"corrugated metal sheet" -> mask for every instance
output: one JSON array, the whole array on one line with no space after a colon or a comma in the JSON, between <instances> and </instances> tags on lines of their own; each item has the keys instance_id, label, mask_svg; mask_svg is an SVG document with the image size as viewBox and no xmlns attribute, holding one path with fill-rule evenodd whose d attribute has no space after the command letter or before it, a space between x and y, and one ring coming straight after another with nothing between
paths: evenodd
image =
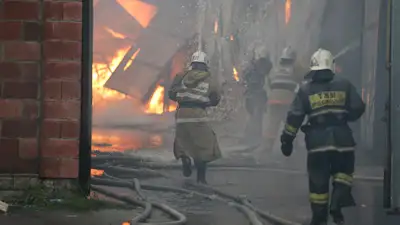
<instances>
[{"instance_id":1,"label":"corrugated metal sheet","mask_svg":"<svg viewBox=\"0 0 400 225\"><path fill-rule=\"evenodd\" d=\"M138 98L142 98L147 93L149 88L160 75L164 68L178 50L187 42L189 38L193 37L196 31L196 8L194 4L195 0L190 1L184 0L172 0L168 1L146 1L157 6L159 11L148 27L142 30L140 35L136 42L136 48L140 48L140 51L133 63L126 71L114 74L106 83L106 87L123 92Z\"/></svg>"}]
</instances>

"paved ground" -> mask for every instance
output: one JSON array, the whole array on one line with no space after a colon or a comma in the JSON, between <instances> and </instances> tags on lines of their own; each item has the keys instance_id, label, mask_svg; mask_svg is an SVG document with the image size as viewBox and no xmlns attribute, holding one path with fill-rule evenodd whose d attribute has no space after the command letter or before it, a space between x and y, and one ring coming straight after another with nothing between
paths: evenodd
<instances>
[{"instance_id":1,"label":"paved ground","mask_svg":"<svg viewBox=\"0 0 400 225\"><path fill-rule=\"evenodd\" d=\"M296 152L293 158L285 158L276 154L272 157L243 157L245 161L251 161L255 158L262 161L268 161L269 166L279 169L271 170L230 170L212 169L209 174L209 184L219 189L235 195L244 195L260 208L282 217L298 222L308 222L310 215L307 193L308 193L307 181L304 171L305 156L303 152ZM165 193L149 191L144 192L151 200L167 203L187 215L188 219L188 225L247 225L248 221L237 210L222 203L218 203L180 194ZM71 224L78 225L82 224L89 225L114 225L121 224L136 215L139 211L119 210L106 210L103 211L85 214L79 214L60 212L56 213L30 212L23 212L6 216L0 216L0 225L11 225L28 223L32 225L49 225L57 224L64 225ZM400 225L400 216L392 217L385 215L382 205L382 183L357 181L354 188L354 193L358 203L357 207L346 211L348 219L348 225ZM183 187L186 183L162 179L156 179L142 180L143 183ZM357 169L358 175L371 176L381 176L380 168L363 166ZM157 221L165 221L166 218L159 213L154 214ZM127 190L113 189L117 192L127 194L134 194ZM175 176L180 176L179 171L163 171ZM291 172L284 171L289 168Z\"/></svg>"}]
</instances>

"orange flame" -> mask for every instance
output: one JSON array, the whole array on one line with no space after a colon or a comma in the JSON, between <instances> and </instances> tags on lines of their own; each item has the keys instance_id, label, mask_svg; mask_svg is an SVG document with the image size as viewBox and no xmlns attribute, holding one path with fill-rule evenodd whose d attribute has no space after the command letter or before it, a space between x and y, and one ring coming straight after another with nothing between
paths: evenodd
<instances>
[{"instance_id":1,"label":"orange flame","mask_svg":"<svg viewBox=\"0 0 400 225\"><path fill-rule=\"evenodd\" d=\"M234 41L234 36L232 35L230 35L230 40L233 41Z\"/></svg>"},{"instance_id":2,"label":"orange flame","mask_svg":"<svg viewBox=\"0 0 400 225\"><path fill-rule=\"evenodd\" d=\"M109 63L93 63L92 67L93 71L92 78L93 102L94 107L95 106L102 102L106 100L120 100L128 97L124 94L104 87L105 84L111 76L112 74L118 66L129 49L130 47L118 50L115 54L111 59Z\"/></svg>"},{"instance_id":3,"label":"orange flame","mask_svg":"<svg viewBox=\"0 0 400 225\"><path fill-rule=\"evenodd\" d=\"M291 17L291 9L292 1L290 0L286 0L285 3L285 22L287 25L290 21Z\"/></svg>"},{"instance_id":4,"label":"orange flame","mask_svg":"<svg viewBox=\"0 0 400 225\"><path fill-rule=\"evenodd\" d=\"M91 175L92 177L97 176L102 176L104 174L104 170L92 169L91 170Z\"/></svg>"},{"instance_id":5,"label":"orange flame","mask_svg":"<svg viewBox=\"0 0 400 225\"><path fill-rule=\"evenodd\" d=\"M218 27L218 22L217 18L214 22L214 33L217 34L218 33L219 25Z\"/></svg>"},{"instance_id":6,"label":"orange flame","mask_svg":"<svg viewBox=\"0 0 400 225\"><path fill-rule=\"evenodd\" d=\"M165 90L163 86L158 85L152 95L146 107L145 112L151 114L162 114L165 112L164 109L164 98ZM173 103L168 107L167 111L170 112L175 111L177 107L175 103Z\"/></svg>"},{"instance_id":7,"label":"orange flame","mask_svg":"<svg viewBox=\"0 0 400 225\"><path fill-rule=\"evenodd\" d=\"M126 65L125 64L124 71L125 71L130 67L134 60L136 58L140 51L140 47L133 55L129 60Z\"/></svg>"},{"instance_id":8,"label":"orange flame","mask_svg":"<svg viewBox=\"0 0 400 225\"><path fill-rule=\"evenodd\" d=\"M239 81L240 80L238 74L238 73L235 67L233 69L233 78L237 81Z\"/></svg>"},{"instance_id":9,"label":"orange flame","mask_svg":"<svg viewBox=\"0 0 400 225\"><path fill-rule=\"evenodd\" d=\"M164 111L164 87L158 85L151 98L149 102L148 103L147 108L145 112L147 113L158 114L162 114Z\"/></svg>"},{"instance_id":10,"label":"orange flame","mask_svg":"<svg viewBox=\"0 0 400 225\"><path fill-rule=\"evenodd\" d=\"M157 13L158 10L157 7L148 3L137 0L117 0L118 3L133 17L137 20L140 25L144 28L148 27L151 21Z\"/></svg>"},{"instance_id":11,"label":"orange flame","mask_svg":"<svg viewBox=\"0 0 400 225\"><path fill-rule=\"evenodd\" d=\"M120 39L125 39L126 37L126 36L122 34L112 30L113 29L107 28L109 27L104 27L104 29L114 37Z\"/></svg>"}]
</instances>

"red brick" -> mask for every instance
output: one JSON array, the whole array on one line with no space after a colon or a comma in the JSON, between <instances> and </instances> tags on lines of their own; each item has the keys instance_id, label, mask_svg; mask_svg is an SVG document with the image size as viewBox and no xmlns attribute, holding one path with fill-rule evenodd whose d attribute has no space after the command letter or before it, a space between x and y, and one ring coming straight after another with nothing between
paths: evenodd
<instances>
[{"instance_id":1,"label":"red brick","mask_svg":"<svg viewBox=\"0 0 400 225\"><path fill-rule=\"evenodd\" d=\"M50 60L61 60L65 59L70 60L80 60L82 55L81 44L80 42L74 42L54 41L45 41L43 45L45 59Z\"/></svg>"},{"instance_id":2,"label":"red brick","mask_svg":"<svg viewBox=\"0 0 400 225\"><path fill-rule=\"evenodd\" d=\"M18 139L9 139L1 138L0 141L1 156L0 159L0 173L10 173L14 172L14 168L17 160L18 160L18 155L19 143Z\"/></svg>"},{"instance_id":3,"label":"red brick","mask_svg":"<svg viewBox=\"0 0 400 225\"><path fill-rule=\"evenodd\" d=\"M62 20L63 18L63 2L47 1L45 1L44 4L44 10L43 8L44 14L44 19L47 20Z\"/></svg>"},{"instance_id":4,"label":"red brick","mask_svg":"<svg viewBox=\"0 0 400 225\"><path fill-rule=\"evenodd\" d=\"M45 81L43 84L43 89L44 99L48 100L51 99L61 99L62 87L62 82L60 81Z\"/></svg>"},{"instance_id":5,"label":"red brick","mask_svg":"<svg viewBox=\"0 0 400 225\"><path fill-rule=\"evenodd\" d=\"M9 81L3 83L3 97L6 98L20 98L37 99L38 97L38 83L29 81L28 82L22 81Z\"/></svg>"},{"instance_id":6,"label":"red brick","mask_svg":"<svg viewBox=\"0 0 400 225\"><path fill-rule=\"evenodd\" d=\"M19 157L22 159L36 159L38 156L38 142L36 138L30 138L28 139L20 139L19 144Z\"/></svg>"},{"instance_id":7,"label":"red brick","mask_svg":"<svg viewBox=\"0 0 400 225\"><path fill-rule=\"evenodd\" d=\"M39 110L38 104L39 106L39 101L35 100L24 100L23 105L23 110L22 114L23 118L30 119L34 119L38 118L39 112L38 114Z\"/></svg>"},{"instance_id":8,"label":"red brick","mask_svg":"<svg viewBox=\"0 0 400 225\"><path fill-rule=\"evenodd\" d=\"M79 160L76 158L72 159L63 158L60 162L60 169L59 178L78 178L79 170Z\"/></svg>"},{"instance_id":9,"label":"red brick","mask_svg":"<svg viewBox=\"0 0 400 225\"><path fill-rule=\"evenodd\" d=\"M69 159L49 158L44 158L41 160L40 167L40 171L39 173L41 178L77 178L78 176L79 167L79 163L78 159Z\"/></svg>"},{"instance_id":10,"label":"red brick","mask_svg":"<svg viewBox=\"0 0 400 225\"><path fill-rule=\"evenodd\" d=\"M25 80L29 80L36 81L38 80L40 76L39 75L39 68L40 68L38 63L21 63L19 64L20 66L21 75L24 81Z\"/></svg>"},{"instance_id":11,"label":"red brick","mask_svg":"<svg viewBox=\"0 0 400 225\"><path fill-rule=\"evenodd\" d=\"M41 155L43 157L78 157L79 149L79 142L78 140L58 139L44 139L42 144Z\"/></svg>"},{"instance_id":12,"label":"red brick","mask_svg":"<svg viewBox=\"0 0 400 225\"><path fill-rule=\"evenodd\" d=\"M40 44L37 42L24 42L20 41L22 42L8 42L4 43L4 57L8 60L39 60L41 51L40 48Z\"/></svg>"},{"instance_id":13,"label":"red brick","mask_svg":"<svg viewBox=\"0 0 400 225\"><path fill-rule=\"evenodd\" d=\"M63 19L65 20L82 21L82 2L65 2L63 6Z\"/></svg>"},{"instance_id":14,"label":"red brick","mask_svg":"<svg viewBox=\"0 0 400 225\"><path fill-rule=\"evenodd\" d=\"M77 121L80 117L80 102L78 101L48 101L44 103L44 117L48 119L77 119Z\"/></svg>"},{"instance_id":15,"label":"red brick","mask_svg":"<svg viewBox=\"0 0 400 225\"><path fill-rule=\"evenodd\" d=\"M23 104L21 100L14 100L4 99L0 99L0 118L9 118L20 117L22 114L23 108Z\"/></svg>"},{"instance_id":16,"label":"red brick","mask_svg":"<svg viewBox=\"0 0 400 225\"><path fill-rule=\"evenodd\" d=\"M38 20L39 18L39 2L25 1L21 0L19 1L5 1L4 4L4 19L23 20Z\"/></svg>"},{"instance_id":17,"label":"red brick","mask_svg":"<svg viewBox=\"0 0 400 225\"><path fill-rule=\"evenodd\" d=\"M21 75L21 71L18 63L12 62L0 62L0 78L1 80L6 79L12 79L17 77L18 79Z\"/></svg>"},{"instance_id":18,"label":"red brick","mask_svg":"<svg viewBox=\"0 0 400 225\"><path fill-rule=\"evenodd\" d=\"M81 95L81 83L79 82L62 82L62 99L67 100L76 100L80 99Z\"/></svg>"},{"instance_id":19,"label":"red brick","mask_svg":"<svg viewBox=\"0 0 400 225\"><path fill-rule=\"evenodd\" d=\"M29 159L31 160L26 159L22 159L18 157L14 162L14 164L11 173L14 174L37 174L38 172L37 170L38 166L38 160L36 159Z\"/></svg>"},{"instance_id":20,"label":"red brick","mask_svg":"<svg viewBox=\"0 0 400 225\"><path fill-rule=\"evenodd\" d=\"M74 41L78 41L82 40L82 23L78 22L47 22L45 25L44 40L61 40Z\"/></svg>"},{"instance_id":21,"label":"red brick","mask_svg":"<svg viewBox=\"0 0 400 225\"><path fill-rule=\"evenodd\" d=\"M57 121L45 120L42 125L41 132L41 137L44 138L60 138L61 136L61 122Z\"/></svg>"},{"instance_id":22,"label":"red brick","mask_svg":"<svg viewBox=\"0 0 400 225\"><path fill-rule=\"evenodd\" d=\"M61 123L61 137L64 138L79 138L80 130L80 123L76 121L65 121Z\"/></svg>"},{"instance_id":23,"label":"red brick","mask_svg":"<svg viewBox=\"0 0 400 225\"><path fill-rule=\"evenodd\" d=\"M37 136L37 121L35 120L27 120L23 119L25 120L4 120L2 124L2 137L12 138L16 138L20 137L25 138L32 138Z\"/></svg>"},{"instance_id":24,"label":"red brick","mask_svg":"<svg viewBox=\"0 0 400 225\"><path fill-rule=\"evenodd\" d=\"M47 62L44 66L44 79L47 80L51 79L70 80L80 80L81 76L81 63L79 62Z\"/></svg>"},{"instance_id":25,"label":"red brick","mask_svg":"<svg viewBox=\"0 0 400 225\"><path fill-rule=\"evenodd\" d=\"M10 62L6 62L2 61L4 62L0 62L0 80L9 80L16 81L14 80L25 81L37 81L39 77L39 67L38 63L26 63Z\"/></svg>"},{"instance_id":26,"label":"red brick","mask_svg":"<svg viewBox=\"0 0 400 225\"><path fill-rule=\"evenodd\" d=\"M40 24L36 22L25 22L23 26L23 39L26 41L37 41L41 40L41 37L42 29Z\"/></svg>"},{"instance_id":27,"label":"red brick","mask_svg":"<svg viewBox=\"0 0 400 225\"><path fill-rule=\"evenodd\" d=\"M0 40L17 40L21 38L22 24L21 22L11 21L0 21Z\"/></svg>"}]
</instances>

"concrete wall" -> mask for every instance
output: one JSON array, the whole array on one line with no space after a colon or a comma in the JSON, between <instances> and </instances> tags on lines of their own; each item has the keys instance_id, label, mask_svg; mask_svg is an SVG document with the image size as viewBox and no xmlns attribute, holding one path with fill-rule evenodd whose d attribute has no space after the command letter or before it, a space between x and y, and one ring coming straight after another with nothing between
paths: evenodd
<instances>
[{"instance_id":1,"label":"concrete wall","mask_svg":"<svg viewBox=\"0 0 400 225\"><path fill-rule=\"evenodd\" d=\"M23 174L37 174L42 178L78 178L78 164L81 97L81 79L82 1L66 0L62 1L16 0L0 0L0 173Z\"/></svg>"}]
</instances>

